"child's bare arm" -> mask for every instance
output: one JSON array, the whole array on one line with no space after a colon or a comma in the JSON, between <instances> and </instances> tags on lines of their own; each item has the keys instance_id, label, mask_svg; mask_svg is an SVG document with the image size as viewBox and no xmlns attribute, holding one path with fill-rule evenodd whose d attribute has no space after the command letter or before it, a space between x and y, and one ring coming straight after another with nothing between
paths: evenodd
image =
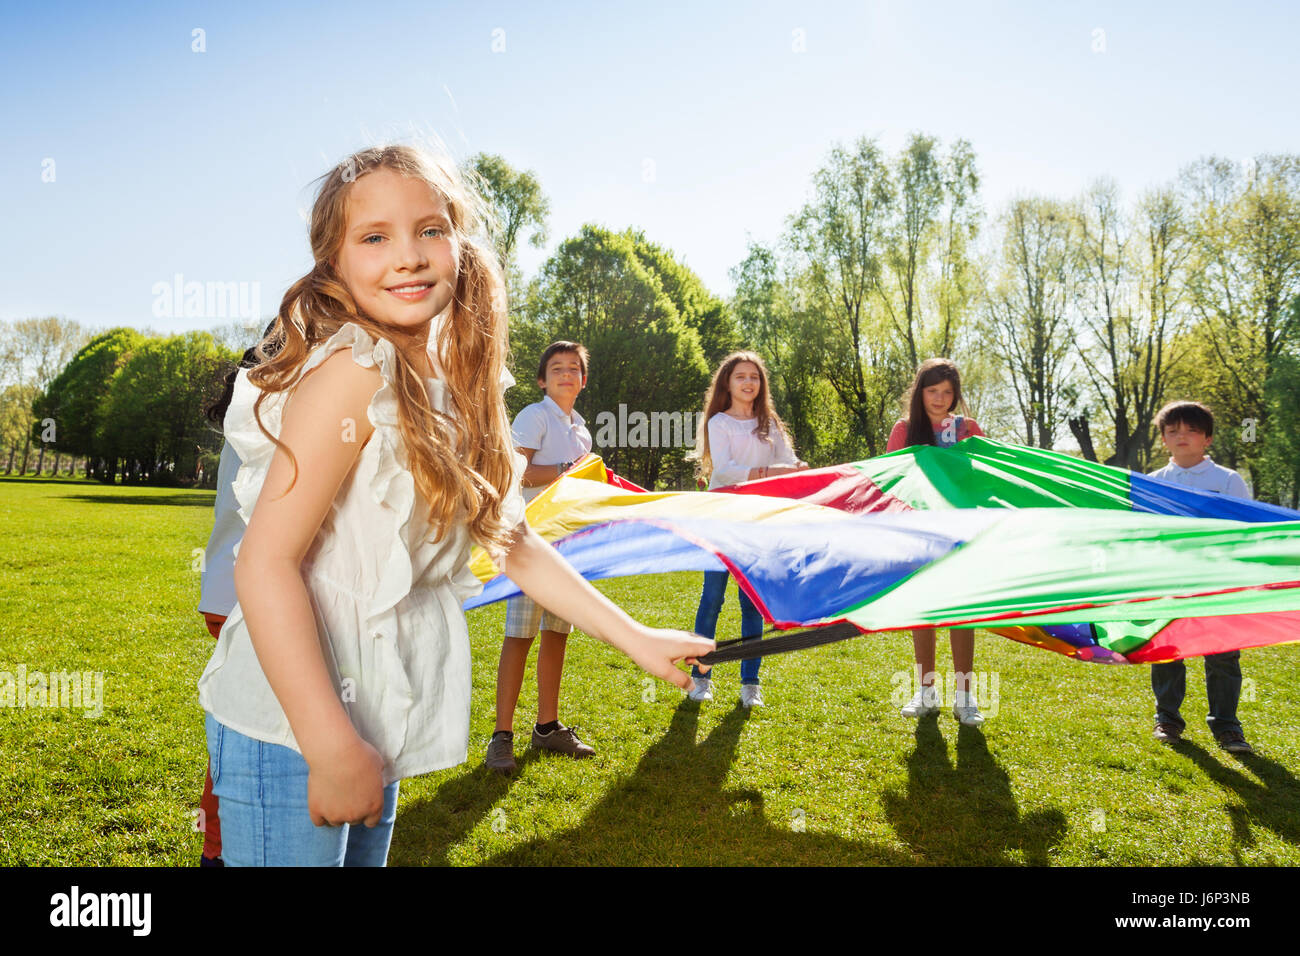
<instances>
[{"instance_id":1,"label":"child's bare arm","mask_svg":"<svg viewBox=\"0 0 1300 956\"><path fill-rule=\"evenodd\" d=\"M280 440L294 452L298 474L283 451L277 450L242 542L235 566L236 590L261 668L285 713L301 751L317 782L327 780L327 793L308 793L313 822L333 824L356 821L377 822L382 808L382 758L356 733L337 695L323 657L309 595L300 565L337 493L373 429L367 414L368 403L382 381L377 369L357 366L346 348L332 355L298 385L285 410Z\"/></svg>"},{"instance_id":2,"label":"child's bare arm","mask_svg":"<svg viewBox=\"0 0 1300 956\"><path fill-rule=\"evenodd\" d=\"M533 464L532 459L538 450L522 447L516 447L516 451L523 455L528 464L521 477L521 483L526 487L546 486L557 479L562 473L560 464Z\"/></svg>"},{"instance_id":3,"label":"child's bare arm","mask_svg":"<svg viewBox=\"0 0 1300 956\"><path fill-rule=\"evenodd\" d=\"M503 571L527 594L558 616L622 651L647 672L685 689L691 686L690 674L674 665L679 661L691 662L714 649L714 642L682 631L650 628L635 621L582 578L549 544L524 524L502 564Z\"/></svg>"}]
</instances>

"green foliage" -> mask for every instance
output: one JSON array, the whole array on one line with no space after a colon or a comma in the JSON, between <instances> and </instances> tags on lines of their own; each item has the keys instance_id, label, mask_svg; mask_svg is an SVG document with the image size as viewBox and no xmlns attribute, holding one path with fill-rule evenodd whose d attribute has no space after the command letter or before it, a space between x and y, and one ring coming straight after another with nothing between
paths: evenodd
<instances>
[{"instance_id":1,"label":"green foliage","mask_svg":"<svg viewBox=\"0 0 1300 956\"><path fill-rule=\"evenodd\" d=\"M543 247L547 239L546 219L550 211L549 201L542 192L540 184L533 172L516 170L499 155L479 153L469 159L467 166L477 176L479 187L492 208L496 219L491 231L501 260L508 263L512 258L522 232L529 232L528 242L533 246Z\"/></svg>"},{"instance_id":2,"label":"green foliage","mask_svg":"<svg viewBox=\"0 0 1300 956\"><path fill-rule=\"evenodd\" d=\"M1278 502L1294 509L1300 507L1300 350L1289 348L1276 356L1264 392L1268 413L1262 433L1255 436L1259 443L1252 456L1255 471L1264 487L1273 491ZM1300 323L1300 298L1291 307L1292 321Z\"/></svg>"},{"instance_id":3,"label":"green foliage","mask_svg":"<svg viewBox=\"0 0 1300 956\"><path fill-rule=\"evenodd\" d=\"M108 458L108 449L97 443L101 410L119 365L123 358L145 341L144 337L132 329L114 328L97 335L79 351L54 379L36 403L35 409L37 418L53 417L58 424L58 448L71 454Z\"/></svg>"},{"instance_id":4,"label":"green foliage","mask_svg":"<svg viewBox=\"0 0 1300 956\"><path fill-rule=\"evenodd\" d=\"M874 140L860 139L850 150L837 145L813 178L813 198L789 221L790 250L796 264L791 289L796 311L805 316L800 332L815 336L812 343L820 358L818 370L835 392L867 454L883 453L890 425L884 418L911 374L907 354L891 331L888 316L878 300L896 194L885 158Z\"/></svg>"},{"instance_id":5,"label":"green foliage","mask_svg":"<svg viewBox=\"0 0 1300 956\"><path fill-rule=\"evenodd\" d=\"M220 435L203 423L202 408L216 390L220 376L240 356L219 346L208 332L191 332L163 338L146 339L127 354L116 370L100 408L96 440L117 455L141 463L141 478L173 482L193 478L200 453L220 448Z\"/></svg>"},{"instance_id":6,"label":"green foliage","mask_svg":"<svg viewBox=\"0 0 1300 956\"><path fill-rule=\"evenodd\" d=\"M781 271L775 250L751 241L747 257L730 272L736 288L732 303L745 347L761 354L768 368L773 403L789 429L798 456L816 466L858 459L863 442L854 435L850 420L830 383L821 375L823 328L817 317L796 308L794 289Z\"/></svg>"},{"instance_id":7,"label":"green foliage","mask_svg":"<svg viewBox=\"0 0 1300 956\"><path fill-rule=\"evenodd\" d=\"M714 369L725 356L741 347L740 331L726 303L711 294L693 272L674 258L671 252L645 239L643 231L632 232L634 252L643 265L656 275L665 293L673 302L685 324L697 332L707 365Z\"/></svg>"},{"instance_id":8,"label":"green foliage","mask_svg":"<svg viewBox=\"0 0 1300 956\"><path fill-rule=\"evenodd\" d=\"M1268 155L1257 157L1248 171L1222 158L1210 157L1188 167L1181 176L1191 209L1196 240L1188 292L1197 323L1196 335L1207 346L1196 387L1211 400L1215 413L1237 423L1254 422L1259 434L1278 435L1270 420L1274 408L1269 392L1271 381L1277 389L1275 374L1300 341L1300 322L1293 304L1300 295L1300 155ZM1277 471L1265 463L1264 444L1236 441L1228 449L1233 465L1246 465L1254 480L1256 496L1267 501L1278 501Z\"/></svg>"},{"instance_id":9,"label":"green foliage","mask_svg":"<svg viewBox=\"0 0 1300 956\"><path fill-rule=\"evenodd\" d=\"M934 137L914 133L898 156L888 160L873 140L860 139L851 147L836 146L813 178L813 197L789 220L788 235L779 252L785 263L778 270L777 251L751 246L749 256L733 274L738 286L734 307L766 356L771 356L781 380L779 411L788 415L810 462L820 464L881 453L918 362L939 355L963 359L956 349L974 312L980 281L971 246L979 231L978 176L970 144L958 139L945 155Z\"/></svg>"},{"instance_id":10,"label":"green foliage","mask_svg":"<svg viewBox=\"0 0 1300 956\"><path fill-rule=\"evenodd\" d=\"M0 390L0 454L5 455L5 466L7 470L13 463L10 456L16 455L18 447L23 446L30 441L32 429L35 422L32 410L36 392L35 386L28 384L10 384Z\"/></svg>"},{"instance_id":11,"label":"green foliage","mask_svg":"<svg viewBox=\"0 0 1300 956\"><path fill-rule=\"evenodd\" d=\"M539 248L545 245L550 204L533 172L516 170L499 155L479 153L469 159L466 168L489 206L492 216L488 226L505 275L507 287L513 307L518 308L518 300L522 298L523 280L517 262L516 249L519 241L527 232L529 244Z\"/></svg>"}]
</instances>

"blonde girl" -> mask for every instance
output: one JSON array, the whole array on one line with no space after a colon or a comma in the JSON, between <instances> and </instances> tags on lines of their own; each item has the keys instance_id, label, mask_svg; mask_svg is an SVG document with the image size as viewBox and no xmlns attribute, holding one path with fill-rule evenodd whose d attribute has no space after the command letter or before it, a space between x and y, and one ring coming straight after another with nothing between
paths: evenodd
<instances>
[{"instance_id":1,"label":"blonde girl","mask_svg":"<svg viewBox=\"0 0 1300 956\"><path fill-rule=\"evenodd\" d=\"M708 653L712 641L639 625L590 586L524 523L519 481L524 460L513 450L504 400L507 324L501 269L482 237L477 199L451 163L404 145L361 150L324 175L308 222L314 266L286 292L270 339L277 354L238 376L223 430L241 462L233 487L247 529L235 556L236 603L199 684L214 790L220 799L226 865L384 865L391 837L399 779L464 762L469 741L470 653L462 603L478 586L466 566L472 541L482 544L521 589L588 633L622 650L646 671L685 688L691 680L674 662Z\"/></svg>"}]
</instances>

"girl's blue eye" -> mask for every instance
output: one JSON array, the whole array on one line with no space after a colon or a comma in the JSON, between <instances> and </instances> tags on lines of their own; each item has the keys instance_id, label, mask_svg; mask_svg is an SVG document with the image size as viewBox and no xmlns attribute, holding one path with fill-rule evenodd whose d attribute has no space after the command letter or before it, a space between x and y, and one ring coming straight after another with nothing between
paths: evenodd
<instances>
[{"instance_id":1,"label":"girl's blue eye","mask_svg":"<svg viewBox=\"0 0 1300 956\"><path fill-rule=\"evenodd\" d=\"M439 227L429 227L424 231L427 233L431 232L435 232L439 234L439 238L443 234L443 230Z\"/></svg>"},{"instance_id":2,"label":"girl's blue eye","mask_svg":"<svg viewBox=\"0 0 1300 956\"><path fill-rule=\"evenodd\" d=\"M363 238L362 242L365 244L374 244L369 241L373 239L383 238L377 234L373 234Z\"/></svg>"}]
</instances>

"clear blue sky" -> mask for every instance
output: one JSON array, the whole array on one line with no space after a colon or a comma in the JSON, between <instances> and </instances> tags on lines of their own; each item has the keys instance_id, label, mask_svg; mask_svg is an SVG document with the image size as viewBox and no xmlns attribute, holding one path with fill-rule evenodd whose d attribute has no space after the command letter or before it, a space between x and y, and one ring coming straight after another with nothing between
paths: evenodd
<instances>
[{"instance_id":1,"label":"clear blue sky","mask_svg":"<svg viewBox=\"0 0 1300 956\"><path fill-rule=\"evenodd\" d=\"M0 260L0 319L57 314L94 326L126 324L165 331L214 325L216 321L153 318L153 286L181 273L187 281L260 283L262 313L273 313L285 288L310 265L302 211L311 180L348 152L377 139L434 131L460 156L487 150L537 174L552 203L552 246L587 222L638 227L682 257L716 293L730 292L728 270L744 256L747 235L772 242L806 195L811 174L834 143L869 134L893 152L913 129L974 143L990 213L1018 192L1071 196L1097 175L1112 174L1129 194L1172 178L1183 164L1210 152L1243 160L1260 152L1300 152L1296 6L1279 3L934 2L630 3L268 3L251 4L6 4L0 16ZM205 30L206 53L191 52L193 29ZM531 251L522 263L531 274L545 254ZM55 181L41 182L44 160L54 159ZM492 51L496 29L504 31L505 52ZM642 179L646 159L654 161L654 182ZM1104 30L1104 52L1094 52L1097 29Z\"/></svg>"}]
</instances>

